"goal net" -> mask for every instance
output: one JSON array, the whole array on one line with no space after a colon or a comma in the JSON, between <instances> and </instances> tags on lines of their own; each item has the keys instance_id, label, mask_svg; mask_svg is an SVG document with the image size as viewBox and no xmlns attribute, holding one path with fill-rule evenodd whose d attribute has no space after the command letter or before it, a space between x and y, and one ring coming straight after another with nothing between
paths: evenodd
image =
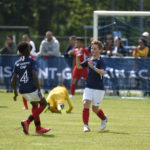
<instances>
[{"instance_id":1,"label":"goal net","mask_svg":"<svg viewBox=\"0 0 150 150\"><path fill-rule=\"evenodd\" d=\"M136 45L139 38L142 34L144 32L150 32L150 12L138 11L94 11L93 30L93 35L94 39L98 39L103 41L106 35L111 33L112 34L115 36L117 36L121 37L124 42L125 46Z\"/></svg>"},{"instance_id":2,"label":"goal net","mask_svg":"<svg viewBox=\"0 0 150 150\"><path fill-rule=\"evenodd\" d=\"M142 36L143 33L146 32L150 33L150 12L140 11L94 11L93 28L93 36L94 40L99 40L103 42L104 43L106 39L106 35L110 34L114 37L117 36L121 38L123 44L125 49L126 49L126 55L124 56L131 56L131 52L130 51L132 47L132 46L136 46L138 45L138 41ZM135 59L132 57L115 58L105 57L105 61L107 66L106 71L106 73L104 77L105 87L106 89L117 90L135 90L150 91L150 58L146 59Z\"/></svg>"}]
</instances>

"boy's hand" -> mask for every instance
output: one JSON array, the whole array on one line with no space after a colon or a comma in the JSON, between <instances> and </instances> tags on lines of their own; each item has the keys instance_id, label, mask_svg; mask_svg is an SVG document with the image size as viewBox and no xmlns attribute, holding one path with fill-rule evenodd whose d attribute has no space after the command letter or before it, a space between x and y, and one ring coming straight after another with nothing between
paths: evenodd
<instances>
[{"instance_id":1,"label":"boy's hand","mask_svg":"<svg viewBox=\"0 0 150 150\"><path fill-rule=\"evenodd\" d=\"M38 92L38 95L41 100L43 97L40 89Z\"/></svg>"},{"instance_id":2,"label":"boy's hand","mask_svg":"<svg viewBox=\"0 0 150 150\"><path fill-rule=\"evenodd\" d=\"M92 69L93 67L93 62L94 61L90 60L89 59L88 64Z\"/></svg>"}]
</instances>

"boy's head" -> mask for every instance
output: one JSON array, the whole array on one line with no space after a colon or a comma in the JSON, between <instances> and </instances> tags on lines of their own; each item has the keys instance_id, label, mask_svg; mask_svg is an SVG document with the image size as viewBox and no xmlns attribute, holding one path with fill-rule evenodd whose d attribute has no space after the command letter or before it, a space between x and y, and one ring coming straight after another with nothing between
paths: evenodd
<instances>
[{"instance_id":1,"label":"boy's head","mask_svg":"<svg viewBox=\"0 0 150 150\"><path fill-rule=\"evenodd\" d=\"M77 46L78 48L83 47L84 40L85 39L81 37L77 37L76 41L77 39Z\"/></svg>"},{"instance_id":2,"label":"boy's head","mask_svg":"<svg viewBox=\"0 0 150 150\"><path fill-rule=\"evenodd\" d=\"M20 53L24 56L29 56L30 54L30 47L28 43L26 42L23 42L19 43L17 47Z\"/></svg>"},{"instance_id":3,"label":"boy's head","mask_svg":"<svg viewBox=\"0 0 150 150\"><path fill-rule=\"evenodd\" d=\"M101 52L104 46L103 46L102 42L98 41L92 41L91 44L91 54L94 56L98 56Z\"/></svg>"}]
</instances>

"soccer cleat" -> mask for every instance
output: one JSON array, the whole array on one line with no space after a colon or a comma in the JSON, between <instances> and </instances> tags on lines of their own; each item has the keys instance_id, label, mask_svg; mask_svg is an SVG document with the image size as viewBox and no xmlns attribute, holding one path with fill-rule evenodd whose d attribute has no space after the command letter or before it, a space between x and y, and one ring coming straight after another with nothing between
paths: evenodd
<instances>
[{"instance_id":1,"label":"soccer cleat","mask_svg":"<svg viewBox=\"0 0 150 150\"><path fill-rule=\"evenodd\" d=\"M23 132L26 134L28 134L29 130L29 123L28 125L27 121L23 120L25 121L21 121L22 129L23 127Z\"/></svg>"},{"instance_id":2,"label":"soccer cleat","mask_svg":"<svg viewBox=\"0 0 150 150\"><path fill-rule=\"evenodd\" d=\"M101 122L100 130L104 130L106 127L108 119L107 115L104 121L103 119Z\"/></svg>"},{"instance_id":3,"label":"soccer cleat","mask_svg":"<svg viewBox=\"0 0 150 150\"><path fill-rule=\"evenodd\" d=\"M84 125L84 130L82 131L86 132L90 132L91 131L89 127L87 126L89 125Z\"/></svg>"},{"instance_id":4,"label":"soccer cleat","mask_svg":"<svg viewBox=\"0 0 150 150\"><path fill-rule=\"evenodd\" d=\"M36 130L36 133L41 134L41 133L45 133L51 130L50 128L44 128L42 127L38 130Z\"/></svg>"},{"instance_id":5,"label":"soccer cleat","mask_svg":"<svg viewBox=\"0 0 150 150\"><path fill-rule=\"evenodd\" d=\"M26 107L21 108L24 110L28 110L28 108Z\"/></svg>"},{"instance_id":6,"label":"soccer cleat","mask_svg":"<svg viewBox=\"0 0 150 150\"><path fill-rule=\"evenodd\" d=\"M70 95L70 98L73 99L74 99L74 95Z\"/></svg>"}]
</instances>

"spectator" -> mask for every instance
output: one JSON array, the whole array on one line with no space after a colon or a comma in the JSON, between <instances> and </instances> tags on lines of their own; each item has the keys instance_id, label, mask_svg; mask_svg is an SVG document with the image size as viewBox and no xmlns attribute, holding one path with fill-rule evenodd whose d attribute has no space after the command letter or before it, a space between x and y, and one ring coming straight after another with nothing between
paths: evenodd
<instances>
[{"instance_id":1,"label":"spectator","mask_svg":"<svg viewBox=\"0 0 150 150\"><path fill-rule=\"evenodd\" d=\"M102 55L112 56L113 44L113 38L112 34L108 34L108 36L107 34L104 42L104 48L102 52Z\"/></svg>"},{"instance_id":2,"label":"spectator","mask_svg":"<svg viewBox=\"0 0 150 150\"><path fill-rule=\"evenodd\" d=\"M0 49L0 54L16 54L16 46L14 42L13 43L13 39L12 35L8 35L6 38L5 42L4 47Z\"/></svg>"},{"instance_id":3,"label":"spectator","mask_svg":"<svg viewBox=\"0 0 150 150\"><path fill-rule=\"evenodd\" d=\"M117 56L121 57L125 56L125 50L122 44L121 39L120 37L116 36L114 39L114 44L112 54L113 56Z\"/></svg>"},{"instance_id":4,"label":"spectator","mask_svg":"<svg viewBox=\"0 0 150 150\"><path fill-rule=\"evenodd\" d=\"M47 31L45 36L46 36L44 40L41 42L40 46L40 50L38 54L42 56L58 56L60 55L60 51L59 46L60 48L58 40L54 37L51 31Z\"/></svg>"},{"instance_id":5,"label":"spectator","mask_svg":"<svg viewBox=\"0 0 150 150\"><path fill-rule=\"evenodd\" d=\"M68 52L68 51L73 50L75 49L76 45L76 36L70 36L69 39L69 44L66 49L64 53L65 58L66 57L69 57ZM71 55L71 57L72 57L72 56Z\"/></svg>"},{"instance_id":6,"label":"spectator","mask_svg":"<svg viewBox=\"0 0 150 150\"><path fill-rule=\"evenodd\" d=\"M133 48L133 52L132 56L137 57L146 58L148 56L149 48L148 48L146 40L143 39L139 39L138 44L138 46ZM145 80L141 79L137 79L137 82L138 84L141 83L143 91L143 96L145 96L150 93L150 92L145 90L149 83L148 80L146 83ZM136 67L138 67L138 62L136 62Z\"/></svg>"},{"instance_id":7,"label":"spectator","mask_svg":"<svg viewBox=\"0 0 150 150\"><path fill-rule=\"evenodd\" d=\"M148 32L144 32L142 33L142 37L147 43L147 45L150 44L149 42L148 44L149 40L149 33Z\"/></svg>"},{"instance_id":8,"label":"spectator","mask_svg":"<svg viewBox=\"0 0 150 150\"><path fill-rule=\"evenodd\" d=\"M10 35L9 34L6 38L5 42L4 47L0 49L0 54L16 54L16 46L14 42L13 41L13 37ZM7 92L12 92L12 87L11 86L10 79L8 77L4 76L4 81L6 88L6 92L9 93ZM4 62L6 61L4 56L3 58L2 56L1 61Z\"/></svg>"},{"instance_id":9,"label":"spectator","mask_svg":"<svg viewBox=\"0 0 150 150\"><path fill-rule=\"evenodd\" d=\"M148 55L149 49L147 45L147 42L143 39L139 39L138 44L138 46L137 47L133 47L133 51L132 56L135 57L142 57L146 58Z\"/></svg>"},{"instance_id":10,"label":"spectator","mask_svg":"<svg viewBox=\"0 0 150 150\"><path fill-rule=\"evenodd\" d=\"M90 44L87 48L90 54L91 54L91 42L93 41L93 37L91 37L90 40Z\"/></svg>"},{"instance_id":11,"label":"spectator","mask_svg":"<svg viewBox=\"0 0 150 150\"><path fill-rule=\"evenodd\" d=\"M143 39L147 42L147 46L149 47L150 50L150 40L149 42L150 38L149 33L147 32L143 32L142 35L142 39ZM149 50L148 57L150 57L150 52Z\"/></svg>"},{"instance_id":12,"label":"spectator","mask_svg":"<svg viewBox=\"0 0 150 150\"><path fill-rule=\"evenodd\" d=\"M30 54L30 55L34 56L38 55L36 53L36 49L35 44L30 38L27 34L24 34L22 37L22 41L30 43L30 44L32 47Z\"/></svg>"}]
</instances>

